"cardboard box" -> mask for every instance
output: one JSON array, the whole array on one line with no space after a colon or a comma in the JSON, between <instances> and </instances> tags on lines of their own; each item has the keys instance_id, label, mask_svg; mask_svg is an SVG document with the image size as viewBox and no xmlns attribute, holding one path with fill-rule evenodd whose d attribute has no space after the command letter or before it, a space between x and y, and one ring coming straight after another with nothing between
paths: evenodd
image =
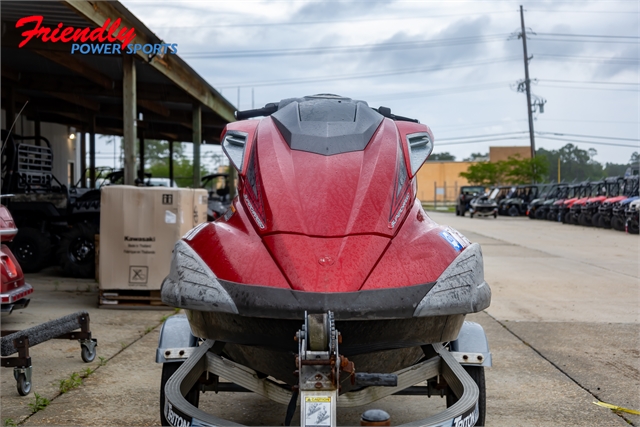
<instances>
[{"instance_id":1,"label":"cardboard box","mask_svg":"<svg viewBox=\"0 0 640 427\"><path fill-rule=\"evenodd\" d=\"M195 226L206 221L207 193L205 189L184 189L160 187L108 186L101 189L101 211L99 265L99 277L100 289L158 290L169 271L172 252L175 242Z\"/></svg>"}]
</instances>

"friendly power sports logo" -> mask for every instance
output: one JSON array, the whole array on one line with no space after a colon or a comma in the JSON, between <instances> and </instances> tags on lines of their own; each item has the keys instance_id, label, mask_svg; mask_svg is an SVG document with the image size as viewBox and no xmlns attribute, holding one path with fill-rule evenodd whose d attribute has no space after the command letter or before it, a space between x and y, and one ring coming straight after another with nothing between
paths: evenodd
<instances>
[{"instance_id":1,"label":"friendly power sports logo","mask_svg":"<svg viewBox=\"0 0 640 427\"><path fill-rule=\"evenodd\" d=\"M92 29L88 27L82 28L75 28L71 26L65 26L62 22L53 28L43 25L44 18L41 14L21 18L16 23L16 28L26 27L21 34L23 39L17 47L22 48L34 38L46 43L71 43L70 54L135 54L141 51L146 54L153 55L176 54L178 45L166 43L146 44L133 44L136 34L135 28L123 26L120 17L114 21L107 19L101 27Z\"/></svg>"}]
</instances>

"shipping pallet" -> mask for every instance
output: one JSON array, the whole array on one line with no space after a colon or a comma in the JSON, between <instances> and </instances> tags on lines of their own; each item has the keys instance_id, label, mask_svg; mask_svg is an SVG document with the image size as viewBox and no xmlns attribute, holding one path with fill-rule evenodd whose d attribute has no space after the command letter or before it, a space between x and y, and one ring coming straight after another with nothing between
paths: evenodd
<instances>
[{"instance_id":1,"label":"shipping pallet","mask_svg":"<svg viewBox=\"0 0 640 427\"><path fill-rule=\"evenodd\" d=\"M166 309L170 308L161 301L160 290L132 290L128 289L106 290L99 290L99 299L98 303L100 308L113 309Z\"/></svg>"}]
</instances>

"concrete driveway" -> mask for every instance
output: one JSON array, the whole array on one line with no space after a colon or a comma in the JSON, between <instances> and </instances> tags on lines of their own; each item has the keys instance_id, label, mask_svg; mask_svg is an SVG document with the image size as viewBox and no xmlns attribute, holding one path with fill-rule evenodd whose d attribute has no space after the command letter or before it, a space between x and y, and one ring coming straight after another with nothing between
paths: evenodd
<instances>
[{"instance_id":1,"label":"concrete driveway","mask_svg":"<svg viewBox=\"0 0 640 427\"><path fill-rule=\"evenodd\" d=\"M488 335L493 355L494 367L487 370L487 426L640 426L640 416L615 412L592 404L598 400L632 409L640 409L640 321L639 238L618 232L530 220L526 218L470 219L443 213L429 213L435 221L453 226L482 247L485 259L485 275L494 292L491 308L467 318L483 325ZM5 425L81 425L102 426L159 425L159 392L161 367L153 362L162 317L173 314L173 310L106 310L97 308L97 286L93 283L40 274L27 277L36 289L31 305L26 309L2 318L2 329L20 329L82 309L90 311L93 334L99 341L97 360L88 365L81 361L79 343L72 341L50 341L33 348L34 384L32 393L25 398L17 395L11 369L0 369L2 418ZM201 396L201 408L233 421L253 425L282 425L286 408L251 394L221 394L207 393ZM445 408L444 398L393 396L371 405L389 411L393 425L422 418ZM80 385L64 394L60 394L60 382L71 379L74 372L86 377ZM338 418L341 424L357 425L363 409L343 411ZM32 414L35 393L50 400L48 407ZM95 371L87 376L87 367Z\"/></svg>"}]
</instances>

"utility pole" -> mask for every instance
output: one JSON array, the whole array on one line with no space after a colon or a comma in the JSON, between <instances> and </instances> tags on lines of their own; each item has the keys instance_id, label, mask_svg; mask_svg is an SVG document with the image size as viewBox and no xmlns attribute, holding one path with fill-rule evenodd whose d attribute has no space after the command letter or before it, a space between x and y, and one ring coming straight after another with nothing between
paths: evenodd
<instances>
[{"instance_id":1,"label":"utility pole","mask_svg":"<svg viewBox=\"0 0 640 427\"><path fill-rule=\"evenodd\" d=\"M535 158L535 142L533 122L533 116L531 100L530 78L529 77L528 58L526 38L526 32L524 23L523 6L520 4L521 32L520 36L523 42L524 63L525 73L525 80L526 94L528 113L529 130L530 136L531 157Z\"/></svg>"}]
</instances>

